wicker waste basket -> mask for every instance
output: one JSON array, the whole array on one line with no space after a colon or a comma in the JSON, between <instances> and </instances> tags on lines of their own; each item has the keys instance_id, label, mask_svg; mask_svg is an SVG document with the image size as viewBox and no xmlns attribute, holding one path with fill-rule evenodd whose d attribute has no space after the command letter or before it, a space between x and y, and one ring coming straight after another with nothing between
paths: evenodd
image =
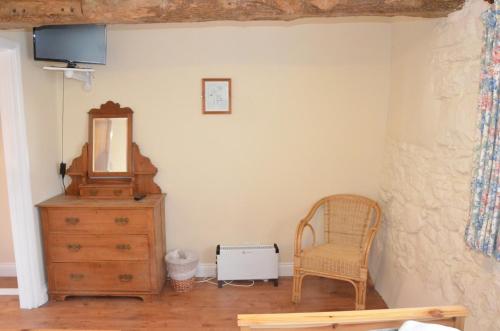
<instances>
[{"instance_id":1,"label":"wicker waste basket","mask_svg":"<svg viewBox=\"0 0 500 331\"><path fill-rule=\"evenodd\" d=\"M194 278L198 264L198 257L196 253L186 250L175 249L167 253L166 258L168 274L170 278L170 282L173 289L177 292L187 292L193 289L194 283Z\"/></svg>"}]
</instances>

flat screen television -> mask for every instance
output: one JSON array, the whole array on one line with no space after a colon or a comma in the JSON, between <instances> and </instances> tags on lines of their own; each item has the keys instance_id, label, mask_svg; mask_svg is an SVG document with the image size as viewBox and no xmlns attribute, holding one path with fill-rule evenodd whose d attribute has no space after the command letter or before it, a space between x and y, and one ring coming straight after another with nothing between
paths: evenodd
<instances>
[{"instance_id":1,"label":"flat screen television","mask_svg":"<svg viewBox=\"0 0 500 331\"><path fill-rule=\"evenodd\" d=\"M33 28L34 60L50 61L67 62L69 67L75 67L77 63L90 64L106 64L106 25L53 25L51 26L44 26Z\"/></svg>"}]
</instances>

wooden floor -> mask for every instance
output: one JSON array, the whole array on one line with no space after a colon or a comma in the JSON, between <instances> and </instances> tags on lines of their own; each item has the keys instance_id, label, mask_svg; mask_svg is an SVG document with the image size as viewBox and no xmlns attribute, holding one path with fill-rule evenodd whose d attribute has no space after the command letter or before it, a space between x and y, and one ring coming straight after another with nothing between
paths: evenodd
<instances>
[{"instance_id":1,"label":"wooden floor","mask_svg":"<svg viewBox=\"0 0 500 331\"><path fill-rule=\"evenodd\" d=\"M63 302L50 302L40 308L31 310L20 310L17 297L0 296L0 329L20 330L35 329L63 329L136 330L146 331L173 330L237 330L236 317L237 313L272 313L352 310L354 306L354 291L351 284L306 276L303 287L302 302L297 305L291 304L291 278L282 278L278 287L273 287L273 283L256 282L255 286L250 288L236 287L225 287L220 289L210 284L198 284L191 293L175 293L167 285L160 298L148 304L134 298L70 298ZM367 309L387 308L384 302L375 289L369 289L367 297Z\"/></svg>"}]
</instances>

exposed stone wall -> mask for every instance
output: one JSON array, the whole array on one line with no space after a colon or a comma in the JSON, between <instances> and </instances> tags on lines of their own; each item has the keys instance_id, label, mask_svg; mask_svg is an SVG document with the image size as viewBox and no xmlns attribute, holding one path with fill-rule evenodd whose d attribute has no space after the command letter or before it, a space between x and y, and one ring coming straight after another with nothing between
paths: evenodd
<instances>
[{"instance_id":1,"label":"exposed stone wall","mask_svg":"<svg viewBox=\"0 0 500 331\"><path fill-rule=\"evenodd\" d=\"M464 230L467 223L476 117L476 105L478 86L482 29L480 14L485 8L481 0L468 1L463 10L441 20L413 22L398 22L393 25L393 52L392 93L384 171L381 187L381 204L384 212L383 225L372 250L371 269L377 288L390 306L395 307L447 304L463 304L472 311L465 328L472 331L500 331L500 263L468 249L464 241Z\"/></svg>"}]
</instances>

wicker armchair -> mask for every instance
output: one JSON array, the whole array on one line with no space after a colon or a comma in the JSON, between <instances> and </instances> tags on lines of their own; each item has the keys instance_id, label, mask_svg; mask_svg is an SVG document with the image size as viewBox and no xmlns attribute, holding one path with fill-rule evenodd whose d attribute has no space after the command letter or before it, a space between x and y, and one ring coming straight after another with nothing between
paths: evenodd
<instances>
[{"instance_id":1,"label":"wicker armchair","mask_svg":"<svg viewBox=\"0 0 500 331\"><path fill-rule=\"evenodd\" d=\"M365 197L353 195L334 195L322 199L315 204L304 219L298 224L295 241L294 271L292 301L296 303L300 302L301 290L303 278L308 275L312 275L341 280L349 282L354 286L356 295L356 309L365 309L366 289L368 274L368 257L371 245L380 223L380 208L376 202ZM316 246L316 232L310 223L319 208L323 208L324 232L324 243ZM314 246L302 249L302 242L303 232L306 227L312 231Z\"/></svg>"}]
</instances>

